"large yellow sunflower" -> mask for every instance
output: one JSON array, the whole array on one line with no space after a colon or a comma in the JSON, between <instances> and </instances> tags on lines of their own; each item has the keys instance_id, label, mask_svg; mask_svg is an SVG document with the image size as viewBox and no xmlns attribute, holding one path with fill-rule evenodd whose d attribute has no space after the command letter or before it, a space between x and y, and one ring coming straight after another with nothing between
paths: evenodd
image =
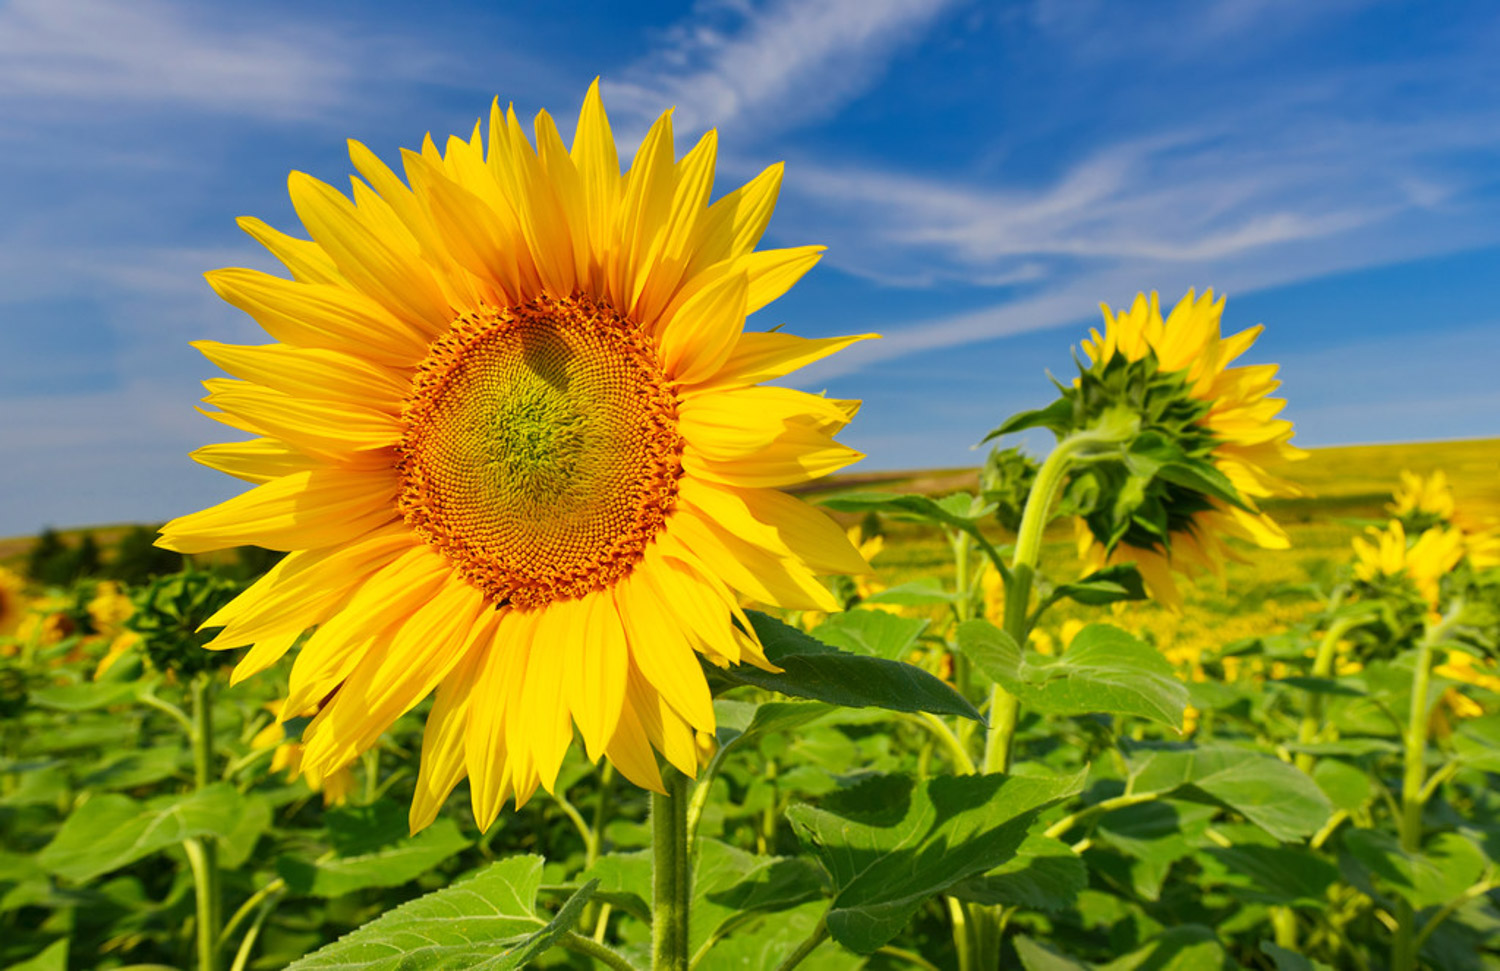
<instances>
[{"instance_id":1,"label":"large yellow sunflower","mask_svg":"<svg viewBox=\"0 0 1500 971\"><path fill-rule=\"evenodd\" d=\"M327 778L373 743L391 722L435 690L412 811L414 828L430 823L451 789L467 774L479 823L488 826L504 802L553 785L576 725L590 758L607 757L638 786L661 788L654 748L685 774L697 771L694 730L713 731L715 717L699 662L768 664L739 611L740 597L792 608L836 609L817 573L863 572L865 564L832 520L777 489L827 474L861 457L833 439L859 404L762 384L859 340L744 332L745 318L782 294L819 260L820 246L754 252L775 204L781 165L709 205L717 139L712 130L680 160L674 154L670 111L654 124L623 177L596 83L585 100L570 149L545 112L535 119L536 148L496 100L487 130L404 154L405 183L362 145L351 141L353 200L300 172L290 176L290 198L312 240L294 239L250 218L240 224L288 267L292 280L236 268L208 274L216 292L255 318L277 342L257 347L197 344L212 361L243 380L209 380L212 417L260 438L199 449L196 460L256 484L248 493L164 526L161 544L185 554L250 543L291 554L214 618L216 649L253 645L233 673L238 681L277 661L306 627L317 625L293 663L285 711L319 710L304 732L303 770Z\"/></svg>"},{"instance_id":2,"label":"large yellow sunflower","mask_svg":"<svg viewBox=\"0 0 1500 971\"><path fill-rule=\"evenodd\" d=\"M1079 553L1087 571L1126 561L1136 563L1153 597L1172 607L1181 603L1172 572L1190 575L1204 570L1221 574L1223 560L1232 556L1224 537L1235 536L1267 549L1284 549L1290 544L1284 531L1255 505L1258 499L1299 494L1296 486L1268 472L1267 468L1306 454L1288 443L1293 434L1292 422L1277 418L1285 401L1268 396L1279 386L1276 365L1229 366L1250 347L1264 328L1258 325L1226 338L1220 335L1224 298L1215 299L1211 288L1198 298L1191 289L1164 320L1156 293L1138 295L1129 311L1115 312L1104 305L1105 331L1094 329L1081 346L1096 371L1118 358L1153 370L1134 386L1151 385L1151 394L1168 399L1147 402L1142 431L1174 439L1174 446L1203 454L1244 500L1244 509L1207 494L1187 493L1162 499L1169 528L1165 537L1133 532L1107 547L1082 520L1079 525Z\"/></svg>"}]
</instances>

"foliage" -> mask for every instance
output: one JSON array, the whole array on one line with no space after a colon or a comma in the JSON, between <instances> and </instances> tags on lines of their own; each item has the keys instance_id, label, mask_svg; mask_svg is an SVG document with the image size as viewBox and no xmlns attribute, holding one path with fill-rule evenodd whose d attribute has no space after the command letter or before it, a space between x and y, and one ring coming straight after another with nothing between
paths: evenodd
<instances>
[{"instance_id":1,"label":"foliage","mask_svg":"<svg viewBox=\"0 0 1500 971\"><path fill-rule=\"evenodd\" d=\"M913 954L939 968L1479 968L1500 960L1500 789L1500 672L1495 663L1500 574L1467 561L1443 574L1434 603L1402 575L1356 580L1348 541L1362 526L1309 515L1300 560L1233 565L1228 588L1199 583L1184 614L1150 605L1132 568L1081 577L1063 539L1043 544L1022 637L1004 611L1011 538L992 521L997 499L977 491L950 497L864 492L833 501L853 522L878 514L887 545L844 615L746 614L779 671L711 669L719 727L686 812L694 856L687 941L693 968L776 967L796 953L801 969L895 968ZM214 885L221 901L210 950L218 968L647 967L654 900L648 797L572 753L556 788L479 833L460 787L434 825L413 836L406 825L426 705L401 720L356 767L347 806L332 806L271 762L297 744L298 719L258 744L271 719L267 679L230 688L199 626L243 581L236 564L160 576L129 591L134 614L120 622L101 606L100 583L74 581L51 604L73 624L25 627L0 650L0 965L39 968L200 967L196 887ZM94 672L126 624L147 643L135 661ZM1012 739L996 744L1007 696L1016 699Z\"/></svg>"}]
</instances>

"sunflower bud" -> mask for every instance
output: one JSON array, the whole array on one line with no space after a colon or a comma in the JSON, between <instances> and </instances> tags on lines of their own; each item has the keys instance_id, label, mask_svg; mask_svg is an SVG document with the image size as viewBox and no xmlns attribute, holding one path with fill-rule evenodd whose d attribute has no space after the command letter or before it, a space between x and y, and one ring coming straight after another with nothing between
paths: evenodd
<instances>
[{"instance_id":1,"label":"sunflower bud","mask_svg":"<svg viewBox=\"0 0 1500 971\"><path fill-rule=\"evenodd\" d=\"M139 634L146 655L157 669L187 676L218 668L232 659L229 653L204 650L204 646L212 637L212 632L199 632L202 625L241 591L237 582L206 572L184 572L157 578L137 595L134 612L126 622L127 628Z\"/></svg>"}]
</instances>

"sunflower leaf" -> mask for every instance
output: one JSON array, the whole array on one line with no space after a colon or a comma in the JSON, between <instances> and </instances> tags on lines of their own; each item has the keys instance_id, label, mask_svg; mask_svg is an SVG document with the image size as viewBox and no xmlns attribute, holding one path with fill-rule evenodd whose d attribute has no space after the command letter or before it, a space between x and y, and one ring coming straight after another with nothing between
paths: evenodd
<instances>
[{"instance_id":1,"label":"sunflower leaf","mask_svg":"<svg viewBox=\"0 0 1500 971\"><path fill-rule=\"evenodd\" d=\"M1055 586L1038 608L1040 612L1060 600L1066 598L1088 606L1101 606L1123 601L1143 600L1147 598L1144 583L1135 565L1131 563L1122 563L1110 566L1074 581Z\"/></svg>"},{"instance_id":2,"label":"sunflower leaf","mask_svg":"<svg viewBox=\"0 0 1500 971\"><path fill-rule=\"evenodd\" d=\"M971 703L950 686L920 668L905 663L843 652L756 610L746 612L769 660L783 670L771 672L743 664L720 670L704 662L705 672L720 685L748 685L792 696L848 707L875 707L890 710L960 716L983 722L983 718Z\"/></svg>"},{"instance_id":3,"label":"sunflower leaf","mask_svg":"<svg viewBox=\"0 0 1500 971\"><path fill-rule=\"evenodd\" d=\"M1269 834L1282 841L1296 841L1310 836L1326 823L1332 811L1330 800L1311 778L1288 763L1268 754L1229 745L1150 744L1136 746L1127 754L1133 792L1142 793L1155 792L1164 794L1182 789L1189 795L1194 791L1236 811Z\"/></svg>"},{"instance_id":4,"label":"sunflower leaf","mask_svg":"<svg viewBox=\"0 0 1500 971\"><path fill-rule=\"evenodd\" d=\"M549 922L536 914L535 900L540 886L543 861L538 855L503 859L465 880L397 907L333 943L291 964L288 971L412 971L465 968L480 971L507 971L522 967L549 948L578 921L598 882L592 880L573 894Z\"/></svg>"},{"instance_id":5,"label":"sunflower leaf","mask_svg":"<svg viewBox=\"0 0 1500 971\"><path fill-rule=\"evenodd\" d=\"M985 435L980 444L986 443L1002 436L1033 428L1045 428L1053 432L1060 440L1073 425L1075 417L1075 407L1071 398L1063 397L1044 408L1021 413L1012 417Z\"/></svg>"},{"instance_id":6,"label":"sunflower leaf","mask_svg":"<svg viewBox=\"0 0 1500 971\"><path fill-rule=\"evenodd\" d=\"M237 828L244 806L244 798L228 783L216 783L188 795L163 797L143 803L115 793L93 797L66 819L56 836L38 855L38 862L52 873L74 881L86 881L188 839L209 835L227 837Z\"/></svg>"},{"instance_id":7,"label":"sunflower leaf","mask_svg":"<svg viewBox=\"0 0 1500 971\"><path fill-rule=\"evenodd\" d=\"M1086 772L1067 777L1049 778L997 775L939 776L916 782L904 775L874 776L827 797L821 806L795 805L786 813L800 839L818 857L834 882L834 898L826 920L831 937L854 951L869 954L896 936L929 898L968 878L993 869L1014 858L1038 812L1081 791Z\"/></svg>"},{"instance_id":8,"label":"sunflower leaf","mask_svg":"<svg viewBox=\"0 0 1500 971\"><path fill-rule=\"evenodd\" d=\"M1088 885L1087 869L1081 857L1061 841L1040 835L1029 835L1013 858L990 872L970 878L950 889L949 894L960 899L988 905L1002 905L1061 912L1072 905L1078 893Z\"/></svg>"},{"instance_id":9,"label":"sunflower leaf","mask_svg":"<svg viewBox=\"0 0 1500 971\"><path fill-rule=\"evenodd\" d=\"M1170 664L1151 646L1112 626L1091 624L1076 635L1066 652L1057 658L1022 649L1008 633L985 620L971 620L959 626L957 633L958 648L984 673L1014 695L1028 708L1056 715L1113 714L1132 715L1180 728L1188 696L1187 687L1176 677Z\"/></svg>"},{"instance_id":10,"label":"sunflower leaf","mask_svg":"<svg viewBox=\"0 0 1500 971\"><path fill-rule=\"evenodd\" d=\"M812 631L812 636L824 642L855 653L894 660L904 659L928 625L925 619L899 616L883 611L859 609L853 609L831 615Z\"/></svg>"}]
</instances>

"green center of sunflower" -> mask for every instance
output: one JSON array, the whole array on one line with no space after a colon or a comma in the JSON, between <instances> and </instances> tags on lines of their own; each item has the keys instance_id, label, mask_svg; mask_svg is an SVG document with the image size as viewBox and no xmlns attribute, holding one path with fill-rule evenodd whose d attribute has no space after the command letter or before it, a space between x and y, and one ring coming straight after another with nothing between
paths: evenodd
<instances>
[{"instance_id":1,"label":"green center of sunflower","mask_svg":"<svg viewBox=\"0 0 1500 971\"><path fill-rule=\"evenodd\" d=\"M398 504L406 521L424 540L447 555L492 601L527 609L608 587L628 574L671 512L681 471L682 440L677 430L676 403L651 341L635 322L585 297L558 298L543 296L520 306L465 315L433 346L417 373L403 413L405 432L398 448L403 486Z\"/></svg>"}]
</instances>

